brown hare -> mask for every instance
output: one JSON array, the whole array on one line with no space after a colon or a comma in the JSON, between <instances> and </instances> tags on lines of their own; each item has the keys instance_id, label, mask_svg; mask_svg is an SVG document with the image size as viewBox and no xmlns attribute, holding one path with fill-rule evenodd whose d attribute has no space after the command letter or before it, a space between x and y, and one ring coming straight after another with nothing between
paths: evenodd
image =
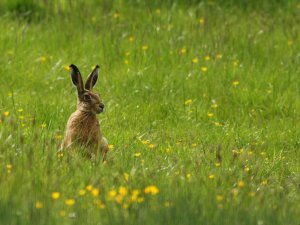
<instances>
[{"instance_id":1,"label":"brown hare","mask_svg":"<svg viewBox=\"0 0 300 225\"><path fill-rule=\"evenodd\" d=\"M94 69L88 77L84 87L82 77L79 70L75 65L71 64L70 66L72 83L76 86L78 94L77 109L74 113L72 113L67 123L66 131L64 139L62 143L62 149L69 148L75 144L80 146L84 148L87 156L93 159L97 160L99 156L98 155L100 149L101 151L103 160L106 160L106 156L108 151L108 144L106 138L102 136L99 122L95 114L103 113L104 105L100 96L92 91L92 89L97 82L98 76L99 67L97 64Z\"/></svg>"}]
</instances>

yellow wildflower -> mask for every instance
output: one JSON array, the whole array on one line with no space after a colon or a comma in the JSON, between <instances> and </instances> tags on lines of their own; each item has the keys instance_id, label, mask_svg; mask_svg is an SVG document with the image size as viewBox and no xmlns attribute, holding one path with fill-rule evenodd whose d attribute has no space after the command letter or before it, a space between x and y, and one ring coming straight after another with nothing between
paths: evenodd
<instances>
[{"instance_id":1,"label":"yellow wildflower","mask_svg":"<svg viewBox=\"0 0 300 225\"><path fill-rule=\"evenodd\" d=\"M183 55L187 53L187 49L184 47L180 49L180 54L181 54Z\"/></svg>"},{"instance_id":2,"label":"yellow wildflower","mask_svg":"<svg viewBox=\"0 0 300 225\"><path fill-rule=\"evenodd\" d=\"M214 125L218 127L221 127L223 125L221 123L217 122L215 122Z\"/></svg>"},{"instance_id":3,"label":"yellow wildflower","mask_svg":"<svg viewBox=\"0 0 300 225\"><path fill-rule=\"evenodd\" d=\"M56 134L55 137L57 140L61 140L63 136L60 134Z\"/></svg>"},{"instance_id":4,"label":"yellow wildflower","mask_svg":"<svg viewBox=\"0 0 300 225\"><path fill-rule=\"evenodd\" d=\"M238 182L238 186L239 188L243 188L245 186L245 182L241 180L241 181Z\"/></svg>"},{"instance_id":5,"label":"yellow wildflower","mask_svg":"<svg viewBox=\"0 0 300 225\"><path fill-rule=\"evenodd\" d=\"M255 153L252 151L248 151L248 155L253 155Z\"/></svg>"},{"instance_id":6,"label":"yellow wildflower","mask_svg":"<svg viewBox=\"0 0 300 225\"><path fill-rule=\"evenodd\" d=\"M91 70L95 69L96 65L92 65L94 66L91 66Z\"/></svg>"},{"instance_id":7,"label":"yellow wildflower","mask_svg":"<svg viewBox=\"0 0 300 225\"><path fill-rule=\"evenodd\" d=\"M140 157L141 155L141 153L139 152L135 153L134 154L135 157Z\"/></svg>"},{"instance_id":8,"label":"yellow wildflower","mask_svg":"<svg viewBox=\"0 0 300 225\"><path fill-rule=\"evenodd\" d=\"M249 167L245 167L244 170L245 172L249 172L250 170L250 168Z\"/></svg>"},{"instance_id":9,"label":"yellow wildflower","mask_svg":"<svg viewBox=\"0 0 300 225\"><path fill-rule=\"evenodd\" d=\"M132 190L132 195L136 195L136 196L140 194L140 190L139 189L136 189Z\"/></svg>"},{"instance_id":10,"label":"yellow wildflower","mask_svg":"<svg viewBox=\"0 0 300 225\"><path fill-rule=\"evenodd\" d=\"M219 104L215 103L210 106L213 108L217 108L219 106L217 105Z\"/></svg>"},{"instance_id":11,"label":"yellow wildflower","mask_svg":"<svg viewBox=\"0 0 300 225\"><path fill-rule=\"evenodd\" d=\"M94 201L94 204L98 206L98 208L103 209L105 208L105 204L99 199L98 199Z\"/></svg>"},{"instance_id":12,"label":"yellow wildflower","mask_svg":"<svg viewBox=\"0 0 300 225\"><path fill-rule=\"evenodd\" d=\"M75 200L73 199L66 199L65 202L66 205L71 206L75 204Z\"/></svg>"},{"instance_id":13,"label":"yellow wildflower","mask_svg":"<svg viewBox=\"0 0 300 225\"><path fill-rule=\"evenodd\" d=\"M237 188L233 188L231 192L233 196L237 196L239 191Z\"/></svg>"},{"instance_id":14,"label":"yellow wildflower","mask_svg":"<svg viewBox=\"0 0 300 225\"><path fill-rule=\"evenodd\" d=\"M203 58L207 61L211 60L210 59L210 56L206 56Z\"/></svg>"},{"instance_id":15,"label":"yellow wildflower","mask_svg":"<svg viewBox=\"0 0 300 225\"><path fill-rule=\"evenodd\" d=\"M209 117L213 117L214 115L214 114L210 112L206 115Z\"/></svg>"},{"instance_id":16,"label":"yellow wildflower","mask_svg":"<svg viewBox=\"0 0 300 225\"><path fill-rule=\"evenodd\" d=\"M58 192L52 192L51 196L53 200L56 200L60 198L60 193Z\"/></svg>"},{"instance_id":17,"label":"yellow wildflower","mask_svg":"<svg viewBox=\"0 0 300 225\"><path fill-rule=\"evenodd\" d=\"M211 174L207 177L210 179L214 179L215 177L215 175L213 174Z\"/></svg>"},{"instance_id":18,"label":"yellow wildflower","mask_svg":"<svg viewBox=\"0 0 300 225\"><path fill-rule=\"evenodd\" d=\"M147 194L155 195L159 193L159 189L154 185L149 185L151 186L147 186L144 190L144 193Z\"/></svg>"},{"instance_id":19,"label":"yellow wildflower","mask_svg":"<svg viewBox=\"0 0 300 225\"><path fill-rule=\"evenodd\" d=\"M142 143L145 144L149 144L151 142L148 140L142 140Z\"/></svg>"},{"instance_id":20,"label":"yellow wildflower","mask_svg":"<svg viewBox=\"0 0 300 225\"><path fill-rule=\"evenodd\" d=\"M198 144L194 143L193 142L192 147L197 147L197 145Z\"/></svg>"},{"instance_id":21,"label":"yellow wildflower","mask_svg":"<svg viewBox=\"0 0 300 225\"><path fill-rule=\"evenodd\" d=\"M45 56L41 56L40 58L40 62L44 63L45 61L46 63L47 58Z\"/></svg>"},{"instance_id":22,"label":"yellow wildflower","mask_svg":"<svg viewBox=\"0 0 300 225\"><path fill-rule=\"evenodd\" d=\"M128 173L124 173L123 175L126 182L127 181L128 183L129 178L129 174Z\"/></svg>"},{"instance_id":23,"label":"yellow wildflower","mask_svg":"<svg viewBox=\"0 0 300 225\"><path fill-rule=\"evenodd\" d=\"M144 197L139 197L137 200L138 204L139 203L145 202L143 201L145 200Z\"/></svg>"},{"instance_id":24,"label":"yellow wildflower","mask_svg":"<svg viewBox=\"0 0 300 225\"><path fill-rule=\"evenodd\" d=\"M64 70L69 71L71 70L69 66L68 65L64 65L63 68Z\"/></svg>"},{"instance_id":25,"label":"yellow wildflower","mask_svg":"<svg viewBox=\"0 0 300 225\"><path fill-rule=\"evenodd\" d=\"M92 185L87 185L86 188L88 191L92 191L93 187Z\"/></svg>"},{"instance_id":26,"label":"yellow wildflower","mask_svg":"<svg viewBox=\"0 0 300 225\"><path fill-rule=\"evenodd\" d=\"M114 149L114 145L113 144L109 144L108 146L109 150L113 150Z\"/></svg>"},{"instance_id":27,"label":"yellow wildflower","mask_svg":"<svg viewBox=\"0 0 300 225\"><path fill-rule=\"evenodd\" d=\"M123 186L120 186L119 189L119 194L123 196L126 196L128 191L127 192L127 188Z\"/></svg>"},{"instance_id":28,"label":"yellow wildflower","mask_svg":"<svg viewBox=\"0 0 300 225\"><path fill-rule=\"evenodd\" d=\"M10 113L9 111L6 111L2 114L6 117L8 117Z\"/></svg>"},{"instance_id":29,"label":"yellow wildflower","mask_svg":"<svg viewBox=\"0 0 300 225\"><path fill-rule=\"evenodd\" d=\"M155 145L154 144L150 144L147 146L151 149L155 148Z\"/></svg>"},{"instance_id":30,"label":"yellow wildflower","mask_svg":"<svg viewBox=\"0 0 300 225\"><path fill-rule=\"evenodd\" d=\"M216 162L215 165L216 167L220 167L221 165L221 163L220 162Z\"/></svg>"},{"instance_id":31,"label":"yellow wildflower","mask_svg":"<svg viewBox=\"0 0 300 225\"><path fill-rule=\"evenodd\" d=\"M60 210L62 211L59 211L59 215L62 217L63 217L67 214L66 213L64 210Z\"/></svg>"},{"instance_id":32,"label":"yellow wildflower","mask_svg":"<svg viewBox=\"0 0 300 225\"><path fill-rule=\"evenodd\" d=\"M7 164L6 166L7 170L11 170L13 166L11 165L13 164Z\"/></svg>"},{"instance_id":33,"label":"yellow wildflower","mask_svg":"<svg viewBox=\"0 0 300 225\"><path fill-rule=\"evenodd\" d=\"M131 194L131 195L130 199L132 203L133 202L137 201L138 197L139 193L140 195L140 190L136 189L134 189Z\"/></svg>"},{"instance_id":34,"label":"yellow wildflower","mask_svg":"<svg viewBox=\"0 0 300 225\"><path fill-rule=\"evenodd\" d=\"M204 25L205 21L205 20L202 16L199 20L199 24L202 25Z\"/></svg>"},{"instance_id":35,"label":"yellow wildflower","mask_svg":"<svg viewBox=\"0 0 300 225\"><path fill-rule=\"evenodd\" d=\"M143 51L147 51L149 47L148 45L143 45L142 48Z\"/></svg>"},{"instance_id":36,"label":"yellow wildflower","mask_svg":"<svg viewBox=\"0 0 300 225\"><path fill-rule=\"evenodd\" d=\"M239 85L239 81L236 80L232 82L232 85L235 87Z\"/></svg>"},{"instance_id":37,"label":"yellow wildflower","mask_svg":"<svg viewBox=\"0 0 300 225\"><path fill-rule=\"evenodd\" d=\"M80 190L79 191L79 195L82 196L86 194L86 190L82 189Z\"/></svg>"},{"instance_id":38,"label":"yellow wildflower","mask_svg":"<svg viewBox=\"0 0 300 225\"><path fill-rule=\"evenodd\" d=\"M116 19L120 17L120 14L117 12L116 11L113 15L113 18Z\"/></svg>"},{"instance_id":39,"label":"yellow wildflower","mask_svg":"<svg viewBox=\"0 0 300 225\"><path fill-rule=\"evenodd\" d=\"M216 200L219 201L219 202L224 200L224 196L222 195L216 195Z\"/></svg>"},{"instance_id":40,"label":"yellow wildflower","mask_svg":"<svg viewBox=\"0 0 300 225\"><path fill-rule=\"evenodd\" d=\"M192 59L192 61L194 64L198 63L198 58L196 57Z\"/></svg>"},{"instance_id":41,"label":"yellow wildflower","mask_svg":"<svg viewBox=\"0 0 300 225\"><path fill-rule=\"evenodd\" d=\"M260 183L263 185L267 185L268 184L268 180L264 180Z\"/></svg>"},{"instance_id":42,"label":"yellow wildflower","mask_svg":"<svg viewBox=\"0 0 300 225\"><path fill-rule=\"evenodd\" d=\"M133 42L135 38L133 36L129 36L128 40L129 42Z\"/></svg>"},{"instance_id":43,"label":"yellow wildflower","mask_svg":"<svg viewBox=\"0 0 300 225\"><path fill-rule=\"evenodd\" d=\"M187 99L189 100L186 100L184 104L186 105L190 105L192 103L192 99Z\"/></svg>"},{"instance_id":44,"label":"yellow wildflower","mask_svg":"<svg viewBox=\"0 0 300 225\"><path fill-rule=\"evenodd\" d=\"M235 60L234 62L233 60L233 66L236 67L239 65L239 60Z\"/></svg>"},{"instance_id":45,"label":"yellow wildflower","mask_svg":"<svg viewBox=\"0 0 300 225\"><path fill-rule=\"evenodd\" d=\"M35 208L38 209L39 209L43 208L43 204L39 201L38 200L35 204Z\"/></svg>"},{"instance_id":46,"label":"yellow wildflower","mask_svg":"<svg viewBox=\"0 0 300 225\"><path fill-rule=\"evenodd\" d=\"M114 190L110 190L108 193L108 197L109 199L113 199L117 194L118 193Z\"/></svg>"},{"instance_id":47,"label":"yellow wildflower","mask_svg":"<svg viewBox=\"0 0 300 225\"><path fill-rule=\"evenodd\" d=\"M206 67L201 67L201 71L203 72L207 72L208 70L208 68Z\"/></svg>"},{"instance_id":48,"label":"yellow wildflower","mask_svg":"<svg viewBox=\"0 0 300 225\"><path fill-rule=\"evenodd\" d=\"M94 188L91 190L91 194L95 197L97 197L99 194L100 190L98 188Z\"/></svg>"},{"instance_id":49,"label":"yellow wildflower","mask_svg":"<svg viewBox=\"0 0 300 225\"><path fill-rule=\"evenodd\" d=\"M216 57L217 59L221 59L222 57L222 53L221 55L220 53L216 55Z\"/></svg>"},{"instance_id":50,"label":"yellow wildflower","mask_svg":"<svg viewBox=\"0 0 300 225\"><path fill-rule=\"evenodd\" d=\"M119 204L121 204L123 202L124 196L123 196L119 194L119 196L118 194L115 198L115 201Z\"/></svg>"}]
</instances>

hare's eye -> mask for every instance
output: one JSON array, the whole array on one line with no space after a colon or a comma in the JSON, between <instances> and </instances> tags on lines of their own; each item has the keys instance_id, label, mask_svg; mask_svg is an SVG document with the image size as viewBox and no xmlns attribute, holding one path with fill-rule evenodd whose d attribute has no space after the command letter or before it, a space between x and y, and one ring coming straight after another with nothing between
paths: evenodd
<instances>
[{"instance_id":1,"label":"hare's eye","mask_svg":"<svg viewBox=\"0 0 300 225\"><path fill-rule=\"evenodd\" d=\"M84 95L83 98L84 96L84 101L91 101L92 100L90 95Z\"/></svg>"}]
</instances>

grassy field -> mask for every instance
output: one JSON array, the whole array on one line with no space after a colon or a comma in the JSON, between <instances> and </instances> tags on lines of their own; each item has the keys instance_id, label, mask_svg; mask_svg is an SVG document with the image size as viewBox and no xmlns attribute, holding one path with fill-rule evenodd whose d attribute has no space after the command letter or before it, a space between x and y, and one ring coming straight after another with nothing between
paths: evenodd
<instances>
[{"instance_id":1,"label":"grassy field","mask_svg":"<svg viewBox=\"0 0 300 225\"><path fill-rule=\"evenodd\" d=\"M185 1L71 1L4 0L0 5L0 172L0 225L21 224L203 224L255 224L260 225L275 224L299 225L300 199L300 121L300 4L294 1ZM103 133L109 141L110 149L107 163L94 163L82 157L80 153L71 156L67 152L57 153L68 118L76 108L76 90L72 85L67 66L72 63L78 66L84 78L90 73L94 65L100 64L100 76L96 89L104 100L106 111L99 116Z\"/></svg>"}]
</instances>

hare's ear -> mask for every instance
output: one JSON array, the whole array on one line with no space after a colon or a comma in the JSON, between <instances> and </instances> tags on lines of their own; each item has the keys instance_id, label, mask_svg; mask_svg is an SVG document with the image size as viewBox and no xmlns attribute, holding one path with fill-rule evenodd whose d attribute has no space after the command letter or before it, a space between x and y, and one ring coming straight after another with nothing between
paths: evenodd
<instances>
[{"instance_id":1,"label":"hare's ear","mask_svg":"<svg viewBox=\"0 0 300 225\"><path fill-rule=\"evenodd\" d=\"M90 90L93 88L97 81L98 77L99 65L96 65L95 67L88 77L86 82L85 85L85 89Z\"/></svg>"},{"instance_id":2,"label":"hare's ear","mask_svg":"<svg viewBox=\"0 0 300 225\"><path fill-rule=\"evenodd\" d=\"M69 66L71 70L71 77L73 84L77 87L78 95L79 96L81 96L84 92L84 90L82 78L80 72L76 66L72 64Z\"/></svg>"}]
</instances>

